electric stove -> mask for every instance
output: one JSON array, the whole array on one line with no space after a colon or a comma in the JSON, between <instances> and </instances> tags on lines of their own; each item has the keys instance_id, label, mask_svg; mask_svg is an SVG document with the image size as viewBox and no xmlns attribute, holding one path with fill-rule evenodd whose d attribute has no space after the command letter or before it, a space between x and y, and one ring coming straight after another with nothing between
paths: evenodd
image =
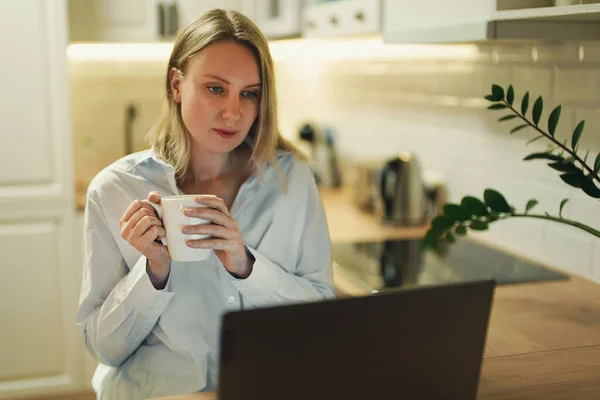
<instances>
[{"instance_id":1,"label":"electric stove","mask_svg":"<svg viewBox=\"0 0 600 400\"><path fill-rule=\"evenodd\" d=\"M488 246L483 243L467 238L462 238L452 244L440 243L440 253L429 249L421 251L421 239L396 240L371 242L333 243L332 252L335 270L357 285L372 292L379 292L401 287L434 284L494 279L498 285L569 279L568 275L521 258L517 256Z\"/></svg>"}]
</instances>

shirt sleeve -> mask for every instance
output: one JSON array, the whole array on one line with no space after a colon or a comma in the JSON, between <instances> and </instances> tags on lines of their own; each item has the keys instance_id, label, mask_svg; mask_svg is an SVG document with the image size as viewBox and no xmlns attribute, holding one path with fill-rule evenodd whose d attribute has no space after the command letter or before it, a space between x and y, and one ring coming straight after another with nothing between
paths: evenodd
<instances>
[{"instance_id":1,"label":"shirt sleeve","mask_svg":"<svg viewBox=\"0 0 600 400\"><path fill-rule=\"evenodd\" d=\"M293 175L290 180L289 191L289 211L285 215L294 215L303 221L299 225L290 221L288 228L299 226L302 231L299 237L300 241L296 259L289 260L293 267L286 269L272 261L263 254L259 248L245 247L255 259L252 272L246 279L239 279L232 277L233 284L248 301L257 306L295 302L313 301L335 297L336 293L333 286L332 262L331 257L331 243L325 214L318 189L310 171L307 167L301 169L301 173ZM290 234L281 231L281 235ZM296 272L288 272L288 269Z\"/></svg>"},{"instance_id":2,"label":"shirt sleeve","mask_svg":"<svg viewBox=\"0 0 600 400\"><path fill-rule=\"evenodd\" d=\"M147 259L142 255L132 268L128 267L111 232L105 215L97 200L88 193L84 218L84 257L83 276L80 299L76 321L82 332L86 349L103 364L117 366L123 362L133 353L152 330L162 312L174 294L168 291L169 284L161 291L155 289L146 272Z\"/></svg>"}]
</instances>

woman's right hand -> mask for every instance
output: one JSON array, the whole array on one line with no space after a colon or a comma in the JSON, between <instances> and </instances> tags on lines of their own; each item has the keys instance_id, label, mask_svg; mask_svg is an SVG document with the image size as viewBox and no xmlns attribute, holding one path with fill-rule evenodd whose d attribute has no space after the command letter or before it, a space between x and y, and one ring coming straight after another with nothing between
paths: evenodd
<instances>
[{"instance_id":1,"label":"woman's right hand","mask_svg":"<svg viewBox=\"0 0 600 400\"><path fill-rule=\"evenodd\" d=\"M147 258L147 272L151 281L155 288L159 289L163 289L166 284L170 270L171 260L167 247L157 241L164 237L166 233L162 223L150 202L160 204L160 195L156 192L151 192L148 196L147 200L134 200L129 206L120 220L121 236L125 240Z\"/></svg>"}]
</instances>

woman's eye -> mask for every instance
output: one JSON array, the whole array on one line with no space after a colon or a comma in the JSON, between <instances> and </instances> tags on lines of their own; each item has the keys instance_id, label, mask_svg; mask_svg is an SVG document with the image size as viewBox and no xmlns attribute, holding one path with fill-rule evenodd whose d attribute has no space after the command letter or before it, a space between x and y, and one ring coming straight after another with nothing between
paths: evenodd
<instances>
[{"instance_id":1,"label":"woman's eye","mask_svg":"<svg viewBox=\"0 0 600 400\"><path fill-rule=\"evenodd\" d=\"M211 92L217 94L223 93L223 88L218 86L209 86L208 89Z\"/></svg>"},{"instance_id":2,"label":"woman's eye","mask_svg":"<svg viewBox=\"0 0 600 400\"><path fill-rule=\"evenodd\" d=\"M257 98L258 96L259 95L255 92L245 91L243 93L242 91L242 96L246 98L253 99Z\"/></svg>"}]
</instances>

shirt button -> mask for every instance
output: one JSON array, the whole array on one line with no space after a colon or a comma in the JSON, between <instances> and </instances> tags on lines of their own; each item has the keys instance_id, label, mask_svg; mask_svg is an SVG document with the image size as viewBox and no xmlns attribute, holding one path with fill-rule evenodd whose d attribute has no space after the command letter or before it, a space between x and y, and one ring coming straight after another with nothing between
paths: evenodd
<instances>
[{"instance_id":1,"label":"shirt button","mask_svg":"<svg viewBox=\"0 0 600 400\"><path fill-rule=\"evenodd\" d=\"M233 303L235 300L236 299L232 296L231 295L228 299L229 304L230 303Z\"/></svg>"}]
</instances>

